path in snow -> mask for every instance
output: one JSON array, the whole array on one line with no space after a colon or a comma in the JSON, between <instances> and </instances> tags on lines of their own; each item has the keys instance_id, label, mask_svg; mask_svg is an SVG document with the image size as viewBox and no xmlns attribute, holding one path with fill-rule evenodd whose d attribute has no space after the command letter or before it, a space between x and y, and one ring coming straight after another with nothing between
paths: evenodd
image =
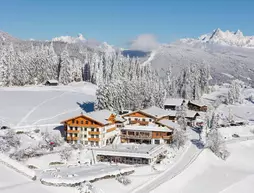
<instances>
[{"instance_id":1,"label":"path in snow","mask_svg":"<svg viewBox=\"0 0 254 193\"><path fill-rule=\"evenodd\" d=\"M35 125L42 121L53 119L61 115L63 115L71 112L75 112L81 109L79 107L77 108L63 112L58 114L51 117L47 117L47 118L40 119L34 122L32 125Z\"/></svg>"},{"instance_id":2,"label":"path in snow","mask_svg":"<svg viewBox=\"0 0 254 193\"><path fill-rule=\"evenodd\" d=\"M60 95L56 96L53 97L45 100L34 107L26 114L16 126L20 126L24 121L26 121L27 118L36 110L41 106L50 101L55 99L59 98L65 94L67 93L65 92L61 93Z\"/></svg>"},{"instance_id":3,"label":"path in snow","mask_svg":"<svg viewBox=\"0 0 254 193\"><path fill-rule=\"evenodd\" d=\"M162 184L172 179L178 175L182 172L190 165L193 163L202 151L202 149L200 149L194 144L190 142L189 146L177 162L170 168L169 168L154 178L150 180L144 184L136 188L131 190L130 192L135 193L146 193L151 191ZM190 132L189 138L192 140L198 140L199 138L198 134L191 130L189 130Z\"/></svg>"}]
</instances>

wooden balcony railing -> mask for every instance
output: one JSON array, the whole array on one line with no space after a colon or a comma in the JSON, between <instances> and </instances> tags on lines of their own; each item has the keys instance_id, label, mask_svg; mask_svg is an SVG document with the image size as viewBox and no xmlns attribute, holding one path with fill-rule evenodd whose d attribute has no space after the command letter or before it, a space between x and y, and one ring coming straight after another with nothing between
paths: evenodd
<instances>
[{"instance_id":1,"label":"wooden balcony railing","mask_svg":"<svg viewBox=\"0 0 254 193\"><path fill-rule=\"evenodd\" d=\"M129 124L138 124L142 126L146 126L150 123L147 121L142 121L134 120L129 122L131 123Z\"/></svg>"},{"instance_id":2,"label":"wooden balcony railing","mask_svg":"<svg viewBox=\"0 0 254 193\"><path fill-rule=\"evenodd\" d=\"M172 136L162 136L163 139L172 139Z\"/></svg>"},{"instance_id":3,"label":"wooden balcony railing","mask_svg":"<svg viewBox=\"0 0 254 193\"><path fill-rule=\"evenodd\" d=\"M91 135L100 135L100 132L96 131L89 131L88 134Z\"/></svg>"},{"instance_id":4,"label":"wooden balcony railing","mask_svg":"<svg viewBox=\"0 0 254 193\"><path fill-rule=\"evenodd\" d=\"M79 133L79 130L67 130L67 133Z\"/></svg>"},{"instance_id":5,"label":"wooden balcony railing","mask_svg":"<svg viewBox=\"0 0 254 193\"><path fill-rule=\"evenodd\" d=\"M110 132L114 131L115 129L116 131L116 127L112 127L114 128L107 129L107 133Z\"/></svg>"},{"instance_id":6,"label":"wooden balcony railing","mask_svg":"<svg viewBox=\"0 0 254 193\"><path fill-rule=\"evenodd\" d=\"M100 138L88 138L88 141L96 141L96 142L100 141Z\"/></svg>"},{"instance_id":7,"label":"wooden balcony railing","mask_svg":"<svg viewBox=\"0 0 254 193\"><path fill-rule=\"evenodd\" d=\"M152 135L133 135L121 134L121 137L124 138L140 139L151 139L152 137Z\"/></svg>"},{"instance_id":8,"label":"wooden balcony railing","mask_svg":"<svg viewBox=\"0 0 254 193\"><path fill-rule=\"evenodd\" d=\"M68 136L67 139L69 141L74 141L79 140L79 137L72 137Z\"/></svg>"}]
</instances>

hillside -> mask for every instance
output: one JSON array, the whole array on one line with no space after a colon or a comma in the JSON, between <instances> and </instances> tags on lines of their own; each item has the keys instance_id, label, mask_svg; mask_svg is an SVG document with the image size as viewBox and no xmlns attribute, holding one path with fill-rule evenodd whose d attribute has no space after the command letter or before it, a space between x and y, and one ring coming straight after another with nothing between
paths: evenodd
<instances>
[{"instance_id":1,"label":"hillside","mask_svg":"<svg viewBox=\"0 0 254 193\"><path fill-rule=\"evenodd\" d=\"M223 32L220 30L216 30L211 36L207 35L204 35L197 39L183 39L173 43L169 44L161 45L159 49L153 51L150 55L147 60L144 64L151 63L151 64L155 70L156 68L163 77L165 74L165 70L171 64L174 73L178 73L183 65L190 65L193 63L206 63L210 65L211 69L211 73L213 82L228 82L232 79L240 79L246 82L251 82L253 85L254 75L253 73L254 69L254 49L251 49L253 40L253 37L244 37L241 32L238 31L240 38L236 38L237 35L233 34L230 32ZM243 42L247 42L247 44L243 44Z\"/></svg>"}]
</instances>

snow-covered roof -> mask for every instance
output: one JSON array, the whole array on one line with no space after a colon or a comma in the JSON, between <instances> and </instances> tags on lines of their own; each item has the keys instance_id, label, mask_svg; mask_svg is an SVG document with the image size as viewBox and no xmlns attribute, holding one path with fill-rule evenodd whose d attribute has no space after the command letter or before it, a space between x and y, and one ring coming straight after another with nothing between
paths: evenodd
<instances>
[{"instance_id":1,"label":"snow-covered roof","mask_svg":"<svg viewBox=\"0 0 254 193\"><path fill-rule=\"evenodd\" d=\"M184 99L180 98L168 98L168 100L167 98L164 104L164 105L175 106L181 106L183 102L184 101L189 102Z\"/></svg>"},{"instance_id":2,"label":"snow-covered roof","mask_svg":"<svg viewBox=\"0 0 254 193\"><path fill-rule=\"evenodd\" d=\"M56 80L52 80L54 79L45 81L45 84L47 82L55 84L58 84L58 81Z\"/></svg>"},{"instance_id":3,"label":"snow-covered roof","mask_svg":"<svg viewBox=\"0 0 254 193\"><path fill-rule=\"evenodd\" d=\"M167 127L159 127L159 126L155 124L153 125L144 126L136 125L126 125L122 130L140 131L155 131L159 132L157 131L162 132L172 132L172 129L170 129Z\"/></svg>"},{"instance_id":4,"label":"snow-covered roof","mask_svg":"<svg viewBox=\"0 0 254 193\"><path fill-rule=\"evenodd\" d=\"M175 117L177 112L173 110L166 110L168 114L166 115L170 116Z\"/></svg>"},{"instance_id":5,"label":"snow-covered roof","mask_svg":"<svg viewBox=\"0 0 254 193\"><path fill-rule=\"evenodd\" d=\"M121 116L117 115L115 118L116 121L121 122L125 122L127 120L125 119Z\"/></svg>"},{"instance_id":6,"label":"snow-covered roof","mask_svg":"<svg viewBox=\"0 0 254 193\"><path fill-rule=\"evenodd\" d=\"M199 115L199 113L195 111L191 110L187 110L186 113L186 117L193 118L197 115Z\"/></svg>"},{"instance_id":7,"label":"snow-covered roof","mask_svg":"<svg viewBox=\"0 0 254 193\"><path fill-rule=\"evenodd\" d=\"M90 117L90 118L104 124L110 123L106 120L113 114L114 114L114 113L108 110L101 110L99 111L95 111L88 113L84 114L84 116Z\"/></svg>"},{"instance_id":8,"label":"snow-covered roof","mask_svg":"<svg viewBox=\"0 0 254 193\"><path fill-rule=\"evenodd\" d=\"M165 116L169 115L168 114L168 111L158 107L154 106L150 107L146 109L142 110L139 111L146 113L144 114L148 114L154 117L159 118Z\"/></svg>"},{"instance_id":9,"label":"snow-covered roof","mask_svg":"<svg viewBox=\"0 0 254 193\"><path fill-rule=\"evenodd\" d=\"M158 123L163 125L174 129L174 128L178 128L179 126L180 125L170 120L166 119L161 119L163 120L158 121Z\"/></svg>"},{"instance_id":10,"label":"snow-covered roof","mask_svg":"<svg viewBox=\"0 0 254 193\"><path fill-rule=\"evenodd\" d=\"M119 144L115 146L108 146L104 148L96 149L94 149L94 150L98 156L99 155L118 156L129 157L148 158L149 159L153 158L166 151L166 147L165 145L139 144L134 144L128 143L130 144Z\"/></svg>"},{"instance_id":11,"label":"snow-covered roof","mask_svg":"<svg viewBox=\"0 0 254 193\"><path fill-rule=\"evenodd\" d=\"M191 103L200 107L205 106L205 104L198 100L192 100L188 102Z\"/></svg>"}]
</instances>

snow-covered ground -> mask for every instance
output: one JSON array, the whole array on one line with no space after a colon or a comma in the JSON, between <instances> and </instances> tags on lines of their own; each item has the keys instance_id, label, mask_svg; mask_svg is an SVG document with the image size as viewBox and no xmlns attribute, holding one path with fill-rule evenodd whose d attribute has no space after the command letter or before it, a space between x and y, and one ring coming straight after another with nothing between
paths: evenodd
<instances>
[{"instance_id":1,"label":"snow-covered ground","mask_svg":"<svg viewBox=\"0 0 254 193\"><path fill-rule=\"evenodd\" d=\"M54 86L50 87L46 86L20 87L0 88L0 125L5 125L19 128L24 126L28 127L34 125L34 126L38 125L59 124L63 120L72 116L78 115L82 110L78 103L82 104L85 102L95 102L95 96L96 86L92 84L88 83L77 83L72 85L64 86Z\"/></svg>"},{"instance_id":2,"label":"snow-covered ground","mask_svg":"<svg viewBox=\"0 0 254 193\"><path fill-rule=\"evenodd\" d=\"M248 193L253 193L254 171L254 155L253 151L254 147L254 141L246 141L244 142L238 142L233 144L229 144L228 148L231 153L230 157L225 161L222 160L215 156L212 152L208 150L204 150L194 163L188 167L185 171L173 179L165 183L151 192L153 193L157 192L186 193L200 193L204 192L209 193L237 193L241 192Z\"/></svg>"}]
</instances>

